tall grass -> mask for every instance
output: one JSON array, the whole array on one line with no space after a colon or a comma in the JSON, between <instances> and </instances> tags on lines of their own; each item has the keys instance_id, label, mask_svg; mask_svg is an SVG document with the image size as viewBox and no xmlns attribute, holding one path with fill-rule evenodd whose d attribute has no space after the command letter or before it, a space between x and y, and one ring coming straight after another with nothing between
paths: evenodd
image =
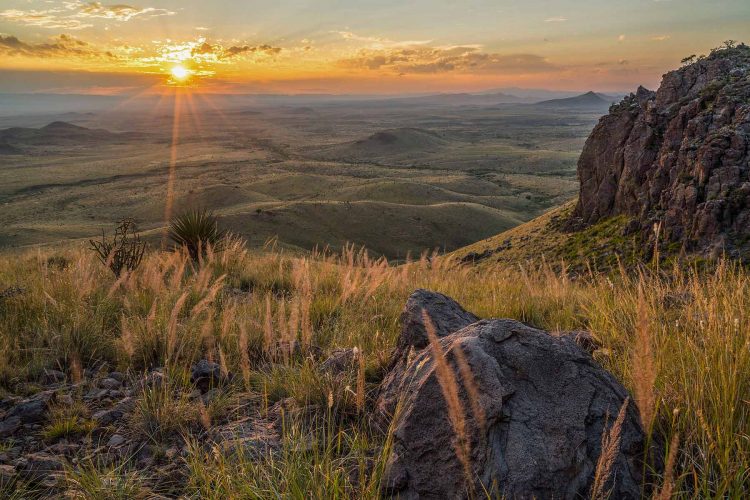
<instances>
[{"instance_id":1,"label":"tall grass","mask_svg":"<svg viewBox=\"0 0 750 500\"><path fill-rule=\"evenodd\" d=\"M652 488L679 497L741 496L750 486L750 272L729 263L721 264L709 275L677 269L605 276L591 274L574 280L542 264L537 269L463 266L433 255L396 267L349 246L339 254L317 252L304 257L273 250L254 253L235 240L222 243L223 252L209 252L196 263L186 251L148 253L137 270L116 277L83 248L0 256L0 285L18 284L25 292L0 300L0 388L17 392L40 378L44 368L63 369L73 376L102 363L123 370L140 371L159 366L169 373L185 371L200 358L214 359L240 378L244 390L254 393L264 415L276 401L291 397L301 405L315 405L323 415L311 432L318 444L314 452L290 442L284 456L249 464L244 475L220 461L229 457L192 456L192 492L230 480L232 492L247 480L249 491L293 496L295 490L327 477L321 492L341 496L373 493L370 473L383 465L375 461L387 437L363 429L368 407L399 332L398 316L407 297L416 287L429 288L452 296L478 316L515 318L550 330L588 329L603 346L594 356L629 388L656 443L666 443L656 452L673 464L667 477L651 474ZM357 347L359 355L350 372L336 375L321 372L318 361L334 348ZM154 393L138 403L147 415L172 395ZM209 477L201 477L200 463L213 465ZM362 466L363 479L353 480Z\"/></svg>"}]
</instances>

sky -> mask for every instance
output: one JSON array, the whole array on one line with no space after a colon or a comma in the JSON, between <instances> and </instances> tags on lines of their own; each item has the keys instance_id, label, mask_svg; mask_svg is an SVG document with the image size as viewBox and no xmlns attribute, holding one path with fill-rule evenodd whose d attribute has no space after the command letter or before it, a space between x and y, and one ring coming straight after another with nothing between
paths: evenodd
<instances>
[{"instance_id":1,"label":"sky","mask_svg":"<svg viewBox=\"0 0 750 500\"><path fill-rule=\"evenodd\" d=\"M209 93L294 93L373 94L467 92L509 87L612 92L632 91L639 85L655 89L663 73L679 66L682 57L706 53L727 39L750 42L750 0L412 0L295 0L270 2L253 0L134 0L130 3L34 0L2 0L0 7L0 92L123 94L147 91L159 92L174 86L186 86Z\"/></svg>"}]
</instances>

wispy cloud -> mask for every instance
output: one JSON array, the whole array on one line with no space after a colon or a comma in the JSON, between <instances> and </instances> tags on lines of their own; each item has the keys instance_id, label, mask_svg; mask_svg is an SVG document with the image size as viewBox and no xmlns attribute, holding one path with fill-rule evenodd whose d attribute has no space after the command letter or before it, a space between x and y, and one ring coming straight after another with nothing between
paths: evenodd
<instances>
[{"instance_id":1,"label":"wispy cloud","mask_svg":"<svg viewBox=\"0 0 750 500\"><path fill-rule=\"evenodd\" d=\"M336 34L345 40L349 41L358 42L374 49L405 47L421 45L426 45L432 42L432 40L412 40L398 41L389 39L384 37L359 35L350 31L332 31L331 33Z\"/></svg>"},{"instance_id":2,"label":"wispy cloud","mask_svg":"<svg viewBox=\"0 0 750 500\"><path fill-rule=\"evenodd\" d=\"M100 2L68 2L66 5L68 9L77 11L74 17L85 18L97 18L121 21L128 21L136 17L155 17L175 14L175 12L160 8L146 7L136 7L124 4L105 5Z\"/></svg>"},{"instance_id":3,"label":"wispy cloud","mask_svg":"<svg viewBox=\"0 0 750 500\"><path fill-rule=\"evenodd\" d=\"M540 56L532 54L502 54L482 52L479 47L471 46L437 47L421 46L412 47L386 50L361 50L354 56L337 61L341 68L379 70L402 74L461 72L511 74L539 73L559 70L559 68Z\"/></svg>"},{"instance_id":4,"label":"wispy cloud","mask_svg":"<svg viewBox=\"0 0 750 500\"><path fill-rule=\"evenodd\" d=\"M560 16L555 16L557 17L552 17L545 19L545 22L550 23L555 23L564 22L568 21L568 18Z\"/></svg>"},{"instance_id":5,"label":"wispy cloud","mask_svg":"<svg viewBox=\"0 0 750 500\"><path fill-rule=\"evenodd\" d=\"M88 59L116 59L116 57L112 52L99 49L84 41L70 35L62 34L61 35L51 38L49 42L41 43L28 43L21 40L14 36L0 35L0 54L12 56L20 56L44 58L57 57L70 57Z\"/></svg>"},{"instance_id":6,"label":"wispy cloud","mask_svg":"<svg viewBox=\"0 0 750 500\"><path fill-rule=\"evenodd\" d=\"M671 38L671 36L669 35L656 35L651 37L651 40L656 41L665 41Z\"/></svg>"},{"instance_id":7,"label":"wispy cloud","mask_svg":"<svg viewBox=\"0 0 750 500\"><path fill-rule=\"evenodd\" d=\"M84 2L75 0L64 2L62 7L52 8L41 10L31 10L9 9L0 12L0 18L29 26L35 26L50 29L56 29L77 30L92 27L92 19L101 19L122 22L130 21L135 18L149 18L176 14L173 12L165 9L149 7L139 7L123 4L106 5L99 2Z\"/></svg>"},{"instance_id":8,"label":"wispy cloud","mask_svg":"<svg viewBox=\"0 0 750 500\"><path fill-rule=\"evenodd\" d=\"M51 29L56 29L77 30L93 26L93 25L74 18L69 16L58 16L59 10L31 10L25 11L14 9L8 9L10 10L0 11L0 18L4 19L8 21L15 22L29 26L34 26Z\"/></svg>"}]
</instances>

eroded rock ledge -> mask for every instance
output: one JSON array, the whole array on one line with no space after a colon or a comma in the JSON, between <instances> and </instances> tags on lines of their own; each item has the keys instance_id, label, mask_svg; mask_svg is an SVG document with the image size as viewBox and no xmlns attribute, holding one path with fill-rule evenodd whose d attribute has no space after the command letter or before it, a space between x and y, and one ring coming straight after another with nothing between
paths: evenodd
<instances>
[{"instance_id":1,"label":"eroded rock ledge","mask_svg":"<svg viewBox=\"0 0 750 500\"><path fill-rule=\"evenodd\" d=\"M647 240L653 241L654 224L660 224L660 238L678 248L715 256L725 251L731 256L748 258L750 251L750 46L740 45L736 47L726 47L666 75L656 93L642 88L611 108L609 114L601 119L586 142L578 163L578 172L581 183L579 201L574 214L586 223L593 223L611 216L623 214L635 217L637 226L632 229L643 233Z\"/></svg>"}]
</instances>

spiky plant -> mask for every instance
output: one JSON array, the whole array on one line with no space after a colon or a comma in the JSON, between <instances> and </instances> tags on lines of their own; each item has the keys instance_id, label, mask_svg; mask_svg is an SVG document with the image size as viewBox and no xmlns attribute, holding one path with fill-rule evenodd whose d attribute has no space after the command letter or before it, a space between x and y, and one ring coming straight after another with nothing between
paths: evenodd
<instances>
[{"instance_id":1,"label":"spiky plant","mask_svg":"<svg viewBox=\"0 0 750 500\"><path fill-rule=\"evenodd\" d=\"M217 216L210 210L200 208L190 210L172 219L169 224L169 237L177 246L186 248L193 260L198 260L206 255L209 247L214 250L220 250L221 244L227 233L219 229Z\"/></svg>"}]
</instances>

